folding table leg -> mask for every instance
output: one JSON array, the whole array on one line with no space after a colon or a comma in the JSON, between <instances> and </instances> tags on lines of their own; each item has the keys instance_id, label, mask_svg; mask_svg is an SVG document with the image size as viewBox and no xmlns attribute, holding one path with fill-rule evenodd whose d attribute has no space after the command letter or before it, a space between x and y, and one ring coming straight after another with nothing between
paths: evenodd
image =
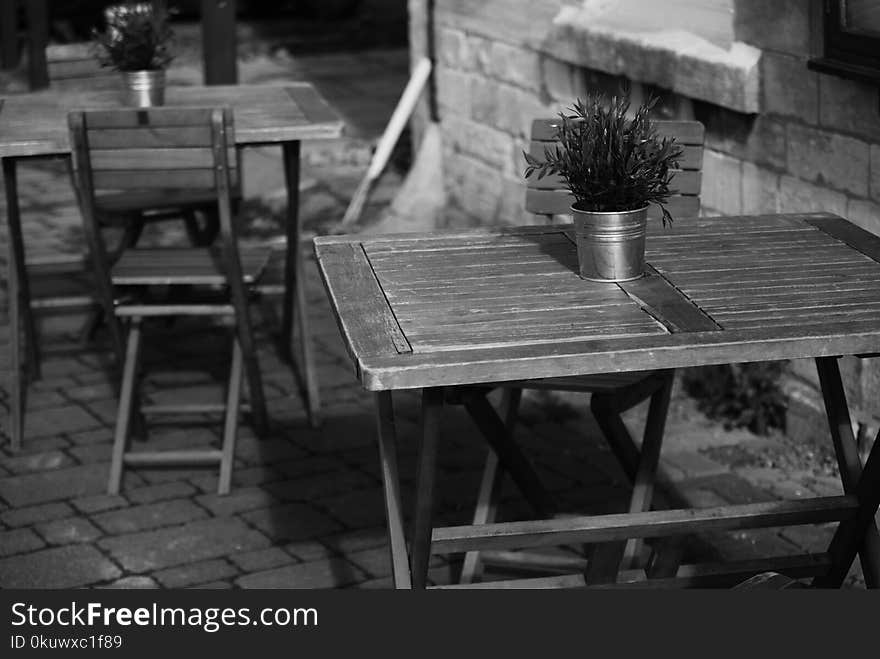
<instances>
[{"instance_id":1,"label":"folding table leg","mask_svg":"<svg viewBox=\"0 0 880 659\"><path fill-rule=\"evenodd\" d=\"M411 545L411 562L412 584L414 589L425 589L429 562L433 521L437 450L443 406L443 388L425 388L422 393L422 421L414 521Z\"/></svg>"},{"instance_id":2,"label":"folding table leg","mask_svg":"<svg viewBox=\"0 0 880 659\"><path fill-rule=\"evenodd\" d=\"M223 495L230 493L233 466L235 455L235 446L238 433L238 419L241 396L242 378L242 351L237 338L233 335L232 361L227 392L222 447L222 454L218 484L218 494Z\"/></svg>"},{"instance_id":3,"label":"folding table leg","mask_svg":"<svg viewBox=\"0 0 880 659\"><path fill-rule=\"evenodd\" d=\"M860 492L860 483L866 479L867 463L863 471L860 459L836 356L815 359L829 425L845 493L856 494ZM859 541L858 551L867 585L871 588L880 588L880 536L873 518L864 527L863 536ZM832 584L839 587L851 563L845 565L837 564L834 573L840 579L840 583ZM880 488L875 476L875 487ZM827 586L833 583L822 580Z\"/></svg>"},{"instance_id":4,"label":"folding table leg","mask_svg":"<svg viewBox=\"0 0 880 659\"><path fill-rule=\"evenodd\" d=\"M477 525L492 523L496 520L497 507L504 474L494 450L489 448L485 463L472 524ZM522 392L520 388L511 388L503 390L502 409L508 433L512 436L518 414L518 410ZM470 551L465 555L459 580L462 584L472 583L476 577L482 573L482 565L480 561L480 553L476 551Z\"/></svg>"},{"instance_id":5,"label":"folding table leg","mask_svg":"<svg viewBox=\"0 0 880 659\"><path fill-rule=\"evenodd\" d=\"M141 318L132 316L126 349L119 405L111 461L108 494L115 495L119 493L121 483L124 458L129 442L130 423L134 406L135 385L137 374L140 349L141 329Z\"/></svg>"},{"instance_id":6,"label":"folding table leg","mask_svg":"<svg viewBox=\"0 0 880 659\"><path fill-rule=\"evenodd\" d=\"M396 440L392 395L389 390L375 393L377 434L385 503L394 584L397 589L412 589L412 584L404 530L399 475L397 463Z\"/></svg>"},{"instance_id":7,"label":"folding table leg","mask_svg":"<svg viewBox=\"0 0 880 659\"><path fill-rule=\"evenodd\" d=\"M310 425L315 428L319 427L321 423L320 410L320 394L312 347L310 326L307 313L307 307L305 289L305 278L301 259L300 257L295 285L296 319L299 338L301 363L306 386L307 406Z\"/></svg>"},{"instance_id":8,"label":"folding table leg","mask_svg":"<svg viewBox=\"0 0 880 659\"><path fill-rule=\"evenodd\" d=\"M300 227L299 208L300 142L287 142L282 145L282 154L287 192L287 213L285 225L286 248L284 278L284 290L282 304L282 318L280 336L280 345L288 359L292 356L293 315L294 311L295 281L299 274L298 261L300 257L299 248Z\"/></svg>"}]
</instances>

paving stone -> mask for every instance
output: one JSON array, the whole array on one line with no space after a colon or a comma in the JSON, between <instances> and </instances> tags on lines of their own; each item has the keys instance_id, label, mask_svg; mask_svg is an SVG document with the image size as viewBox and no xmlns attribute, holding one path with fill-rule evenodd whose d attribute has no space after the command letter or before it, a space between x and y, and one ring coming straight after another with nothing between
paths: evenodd
<instances>
[{"instance_id":1,"label":"paving stone","mask_svg":"<svg viewBox=\"0 0 880 659\"><path fill-rule=\"evenodd\" d=\"M220 580L237 575L239 571L226 561L219 559L214 559L159 571L153 575L164 588L180 588L198 584Z\"/></svg>"},{"instance_id":2,"label":"paving stone","mask_svg":"<svg viewBox=\"0 0 880 659\"><path fill-rule=\"evenodd\" d=\"M263 440L253 437L240 437L236 445L236 457L248 463L263 464L272 464L282 461L301 457L305 455L304 451L294 443L286 439L267 439Z\"/></svg>"},{"instance_id":3,"label":"paving stone","mask_svg":"<svg viewBox=\"0 0 880 659\"><path fill-rule=\"evenodd\" d=\"M112 445L108 442L102 443L95 443L83 446L78 446L67 449L68 451L80 464L105 463L109 463L112 453Z\"/></svg>"},{"instance_id":4,"label":"paving stone","mask_svg":"<svg viewBox=\"0 0 880 659\"><path fill-rule=\"evenodd\" d=\"M328 498L321 499L316 502L319 506L350 529L360 529L379 526L385 523L384 500L381 489L349 493Z\"/></svg>"},{"instance_id":5,"label":"paving stone","mask_svg":"<svg viewBox=\"0 0 880 659\"><path fill-rule=\"evenodd\" d=\"M128 576L117 580L107 585L101 587L111 589L155 589L159 588L159 584L153 579L147 576Z\"/></svg>"},{"instance_id":6,"label":"paving stone","mask_svg":"<svg viewBox=\"0 0 880 659\"><path fill-rule=\"evenodd\" d=\"M174 527L122 536L99 541L99 545L108 552L128 571L139 573L158 570L179 565L267 547L270 543L266 537L250 528L238 518L219 518L193 522L180 527Z\"/></svg>"},{"instance_id":7,"label":"paving stone","mask_svg":"<svg viewBox=\"0 0 880 659\"><path fill-rule=\"evenodd\" d=\"M29 415L25 424L25 439L58 435L62 433L82 431L101 426L101 422L82 408L75 405L58 407L41 410L39 414Z\"/></svg>"},{"instance_id":8,"label":"paving stone","mask_svg":"<svg viewBox=\"0 0 880 659\"><path fill-rule=\"evenodd\" d=\"M694 451L670 451L663 454L664 463L668 463L682 471L690 478L714 475L724 473L729 471L727 467Z\"/></svg>"},{"instance_id":9,"label":"paving stone","mask_svg":"<svg viewBox=\"0 0 880 659\"><path fill-rule=\"evenodd\" d=\"M295 562L295 559L288 553L277 547L270 547L270 548L230 555L229 559L239 567L243 572L253 572L267 570L291 563Z\"/></svg>"},{"instance_id":10,"label":"paving stone","mask_svg":"<svg viewBox=\"0 0 880 659\"><path fill-rule=\"evenodd\" d=\"M160 527L184 524L208 517L205 512L188 499L176 499L167 501L141 505L102 513L92 516L93 521L106 532L113 535L145 531Z\"/></svg>"},{"instance_id":11,"label":"paving stone","mask_svg":"<svg viewBox=\"0 0 880 659\"><path fill-rule=\"evenodd\" d=\"M365 575L355 566L341 558L329 558L316 561L289 566L255 573L243 576L236 580L236 585L242 588L273 589L283 588L300 589L331 588L339 587L362 580Z\"/></svg>"},{"instance_id":12,"label":"paving stone","mask_svg":"<svg viewBox=\"0 0 880 659\"><path fill-rule=\"evenodd\" d=\"M88 514L101 512L126 506L128 505L128 501L121 496L117 495L100 494L71 500L72 505L80 511Z\"/></svg>"},{"instance_id":13,"label":"paving stone","mask_svg":"<svg viewBox=\"0 0 880 659\"><path fill-rule=\"evenodd\" d=\"M175 481L156 485L151 485L138 488L134 488L126 492L126 497L134 503L143 504L156 502L169 499L187 497L195 493L197 488L186 482Z\"/></svg>"},{"instance_id":14,"label":"paving stone","mask_svg":"<svg viewBox=\"0 0 880 659\"><path fill-rule=\"evenodd\" d=\"M50 545L57 545L75 543L91 542L102 535L101 531L84 518L66 518L37 525L35 529Z\"/></svg>"},{"instance_id":15,"label":"paving stone","mask_svg":"<svg viewBox=\"0 0 880 659\"><path fill-rule=\"evenodd\" d=\"M0 514L0 521L11 527L20 527L67 517L72 513L72 509L68 504L61 502L56 502L29 507L12 509Z\"/></svg>"},{"instance_id":16,"label":"paving stone","mask_svg":"<svg viewBox=\"0 0 880 659\"><path fill-rule=\"evenodd\" d=\"M227 581L213 581L211 582L205 583L192 586L188 586L188 588L195 589L202 589L206 590L219 589L229 589L233 588L232 583Z\"/></svg>"},{"instance_id":17,"label":"paving stone","mask_svg":"<svg viewBox=\"0 0 880 659\"><path fill-rule=\"evenodd\" d=\"M340 553L327 546L320 541L316 540L305 540L287 544L284 548L287 552L302 562L309 562L314 561L320 558L329 557Z\"/></svg>"},{"instance_id":18,"label":"paving stone","mask_svg":"<svg viewBox=\"0 0 880 659\"><path fill-rule=\"evenodd\" d=\"M5 588L32 589L55 588L74 588L116 579L121 575L120 569L89 544L81 544L48 549L28 554L23 554L0 560L0 587Z\"/></svg>"},{"instance_id":19,"label":"paving stone","mask_svg":"<svg viewBox=\"0 0 880 659\"><path fill-rule=\"evenodd\" d=\"M246 513L242 517L277 543L313 538L339 531L342 527L335 521L326 515L305 504L289 504L281 506L275 506Z\"/></svg>"},{"instance_id":20,"label":"paving stone","mask_svg":"<svg viewBox=\"0 0 880 659\"><path fill-rule=\"evenodd\" d=\"M110 382L99 382L92 384L84 385L67 389L64 394L71 399L82 402L88 402L98 400L115 400L117 395L115 388Z\"/></svg>"},{"instance_id":21,"label":"paving stone","mask_svg":"<svg viewBox=\"0 0 880 659\"><path fill-rule=\"evenodd\" d=\"M267 484L265 488L281 501L302 501L306 502L321 498L362 489L381 486L374 478L363 473L349 468L336 472L330 472L309 477L303 477L280 482Z\"/></svg>"},{"instance_id":22,"label":"paving stone","mask_svg":"<svg viewBox=\"0 0 880 659\"><path fill-rule=\"evenodd\" d=\"M9 458L3 460L4 467L14 474L22 474L61 468L73 464L73 462L69 456L58 450L36 453Z\"/></svg>"},{"instance_id":23,"label":"paving stone","mask_svg":"<svg viewBox=\"0 0 880 659\"><path fill-rule=\"evenodd\" d=\"M321 543L330 548L333 552L346 555L357 552L387 546L388 539L385 525L342 533L321 538ZM300 555L290 547L286 548L298 556Z\"/></svg>"},{"instance_id":24,"label":"paving stone","mask_svg":"<svg viewBox=\"0 0 880 659\"><path fill-rule=\"evenodd\" d=\"M92 464L44 472L10 477L0 479L0 495L13 506L25 506L39 503L80 497L101 492L107 488L108 464ZM128 487L133 480L127 473L124 482Z\"/></svg>"},{"instance_id":25,"label":"paving stone","mask_svg":"<svg viewBox=\"0 0 880 659\"><path fill-rule=\"evenodd\" d=\"M199 496L195 499L200 505L208 509L215 516L226 516L249 511L274 505L278 502L271 494L260 488L253 487L249 488L235 488L227 495L208 494Z\"/></svg>"},{"instance_id":26,"label":"paving stone","mask_svg":"<svg viewBox=\"0 0 880 659\"><path fill-rule=\"evenodd\" d=\"M44 543L34 532L29 529L15 529L17 530L5 531L0 532L0 556L6 556L34 550L43 547Z\"/></svg>"},{"instance_id":27,"label":"paving stone","mask_svg":"<svg viewBox=\"0 0 880 659\"><path fill-rule=\"evenodd\" d=\"M81 446L85 446L95 444L100 444L104 443L111 444L113 439L113 431L109 428L100 428L96 429L75 433L68 433L68 436L74 445Z\"/></svg>"}]
</instances>

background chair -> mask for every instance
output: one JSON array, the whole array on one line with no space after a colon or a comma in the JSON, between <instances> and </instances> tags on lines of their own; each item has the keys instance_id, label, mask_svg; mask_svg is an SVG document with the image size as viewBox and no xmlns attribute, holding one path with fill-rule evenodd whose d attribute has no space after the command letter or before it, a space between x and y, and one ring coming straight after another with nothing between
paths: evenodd
<instances>
[{"instance_id":1,"label":"background chair","mask_svg":"<svg viewBox=\"0 0 880 659\"><path fill-rule=\"evenodd\" d=\"M496 415L483 396L470 397L467 404L474 419L482 419L482 429L495 435L506 453L517 452L510 440L516 420L519 403L523 389L567 391L592 394L590 407L597 422L633 486L628 512L649 511L653 500L660 451L674 376L674 370L521 381L491 385L504 388L501 416ZM699 214L704 127L697 121L655 121L660 135L674 137L683 150L672 185L675 191L667 206L673 217L692 217ZM587 583L613 582L619 568L636 567L641 551L641 541L631 540L627 544L613 543L592 547L588 563L577 561L576 566L586 568ZM572 569L572 561L560 561L558 557L538 557L509 552L470 552L465 555L460 581L468 584L480 575L482 564L541 570L548 568L565 571ZM569 215L574 198L559 176L527 179L526 210L550 219L559 214ZM484 468L473 524L485 524L495 520L498 495L503 474L495 448L490 450ZM556 119L537 119L532 124L530 154L540 159L548 148L554 145ZM636 444L620 416L648 398L650 403L641 445ZM654 552L646 567L650 577L667 576L677 568L677 552ZM545 516L554 512L545 492L535 492L538 477L513 473L521 489L526 481L531 482L531 504ZM651 205L648 218L659 222L659 209ZM525 465L523 457L514 457L514 464Z\"/></svg>"},{"instance_id":2,"label":"background chair","mask_svg":"<svg viewBox=\"0 0 880 659\"><path fill-rule=\"evenodd\" d=\"M258 434L265 428L265 404L248 309L248 289L255 283L269 256L266 250L239 252L232 217L232 191L239 176L235 158L232 114L230 109L157 108L153 109L76 112L69 114L76 186L101 304L105 311L116 351L124 363L108 491L118 493L124 465L220 464L219 492L229 492L243 369L248 377L251 410ZM143 413L213 412L225 410L222 449L201 451L128 452L129 428L138 408L136 400L142 322L144 318L181 315L218 317L232 322L235 327L226 405L142 407ZM220 239L217 247L143 249L136 246L116 254L107 249L102 232L101 216L110 209L121 209L119 218L136 221L124 211L141 199L150 199L159 191L175 204L184 199L212 200L218 211ZM130 328L124 348L119 320L125 320ZM156 296L153 287L162 287L166 294Z\"/></svg>"}]
</instances>

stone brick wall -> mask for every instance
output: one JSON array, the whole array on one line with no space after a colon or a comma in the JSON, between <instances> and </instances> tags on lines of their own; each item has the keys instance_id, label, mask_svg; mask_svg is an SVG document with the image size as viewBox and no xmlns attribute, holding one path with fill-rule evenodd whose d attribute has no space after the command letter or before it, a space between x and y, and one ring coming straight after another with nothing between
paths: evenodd
<instances>
[{"instance_id":1,"label":"stone brick wall","mask_svg":"<svg viewBox=\"0 0 880 659\"><path fill-rule=\"evenodd\" d=\"M652 91L662 97L660 112L667 117L696 118L707 126L702 197L704 214L821 211L835 212L871 231L880 234L880 113L876 86L809 71L806 62L821 49L821 0L734 0L731 19L734 42L726 52L707 46L704 55L658 47L655 41L616 35L612 32L569 34L560 29L560 13L581 11L583 3L561 0L484 0L436 0L433 25L436 54L436 87L444 144L445 183L450 202L446 226L459 226L535 222L524 210L523 151L532 118L552 115L589 89L616 91L623 80L630 83L635 101ZM823 431L813 363L794 363L786 386L790 394L792 433ZM874 417L880 371L871 360L848 359L844 365L848 390L861 418ZM409 0L414 53L424 52L425 0ZM601 48L589 45L594 38L601 42Z\"/></svg>"}]
</instances>

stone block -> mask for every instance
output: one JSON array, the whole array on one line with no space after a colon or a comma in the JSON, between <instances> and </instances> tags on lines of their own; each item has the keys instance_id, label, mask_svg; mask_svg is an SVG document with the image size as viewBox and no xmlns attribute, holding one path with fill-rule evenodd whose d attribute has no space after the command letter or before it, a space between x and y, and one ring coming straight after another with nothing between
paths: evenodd
<instances>
[{"instance_id":1,"label":"stone block","mask_svg":"<svg viewBox=\"0 0 880 659\"><path fill-rule=\"evenodd\" d=\"M501 187L501 175L499 171L475 159L463 154L452 154L445 161L445 172L448 195L466 212L474 218L478 218L482 224L490 225L495 223L499 206L498 193Z\"/></svg>"},{"instance_id":2,"label":"stone block","mask_svg":"<svg viewBox=\"0 0 880 659\"><path fill-rule=\"evenodd\" d=\"M703 206L727 215L737 215L742 213L742 161L707 148L704 152L704 165L701 194Z\"/></svg>"},{"instance_id":3,"label":"stone block","mask_svg":"<svg viewBox=\"0 0 880 659\"><path fill-rule=\"evenodd\" d=\"M541 88L551 98L569 105L575 98L574 80L574 70L571 64L549 56L543 56L540 62Z\"/></svg>"},{"instance_id":4,"label":"stone block","mask_svg":"<svg viewBox=\"0 0 880 659\"><path fill-rule=\"evenodd\" d=\"M777 51L794 55L806 56L810 54L810 26L809 3L799 0L737 0L734 17L734 31L737 39L753 45L764 50Z\"/></svg>"},{"instance_id":5,"label":"stone block","mask_svg":"<svg viewBox=\"0 0 880 659\"><path fill-rule=\"evenodd\" d=\"M448 137L450 143L456 151L466 154L494 167L507 169L513 159L514 138L508 134L484 123L480 123L455 115L446 115L441 122L444 137Z\"/></svg>"},{"instance_id":6,"label":"stone block","mask_svg":"<svg viewBox=\"0 0 880 659\"><path fill-rule=\"evenodd\" d=\"M268 491L255 487L248 488L236 488L227 495L208 494L197 497L197 502L202 506L208 509L215 517L228 516L274 505L278 502Z\"/></svg>"},{"instance_id":7,"label":"stone block","mask_svg":"<svg viewBox=\"0 0 880 659\"><path fill-rule=\"evenodd\" d=\"M762 110L767 113L794 117L811 124L816 124L818 120L818 74L807 69L805 60L801 58L765 52L761 58L762 81Z\"/></svg>"},{"instance_id":8,"label":"stone block","mask_svg":"<svg viewBox=\"0 0 880 659\"><path fill-rule=\"evenodd\" d=\"M175 481L156 485L150 485L142 487L133 488L126 492L126 496L132 503L139 504L153 503L170 499L187 497L196 492L195 488L191 485L185 482L179 481Z\"/></svg>"},{"instance_id":9,"label":"stone block","mask_svg":"<svg viewBox=\"0 0 880 659\"><path fill-rule=\"evenodd\" d=\"M0 478L0 495L13 506L18 507L59 500L75 498L98 493L104 491L107 483L108 471L108 464L92 464L81 466L9 477Z\"/></svg>"},{"instance_id":10,"label":"stone block","mask_svg":"<svg viewBox=\"0 0 880 659\"><path fill-rule=\"evenodd\" d=\"M873 143L870 147L870 181L869 185L870 191L870 196L874 199L880 202L880 145Z\"/></svg>"},{"instance_id":11,"label":"stone block","mask_svg":"<svg viewBox=\"0 0 880 659\"><path fill-rule=\"evenodd\" d=\"M101 531L84 518L66 518L52 521L37 525L34 529L51 545L56 545L91 542L102 535Z\"/></svg>"},{"instance_id":12,"label":"stone block","mask_svg":"<svg viewBox=\"0 0 880 659\"><path fill-rule=\"evenodd\" d=\"M0 520L4 524L10 527L18 527L31 525L68 517L73 511L67 503L57 502L22 508L14 508L0 514Z\"/></svg>"},{"instance_id":13,"label":"stone block","mask_svg":"<svg viewBox=\"0 0 880 659\"><path fill-rule=\"evenodd\" d=\"M44 543L32 530L23 528L9 531L4 531L0 532L0 557L17 554L34 550L43 547ZM6 587L1 581L0 586Z\"/></svg>"},{"instance_id":14,"label":"stone block","mask_svg":"<svg viewBox=\"0 0 880 659\"><path fill-rule=\"evenodd\" d=\"M145 531L161 527L187 523L207 517L205 511L187 499L172 500L120 509L97 514L92 517L93 521L106 532L112 535Z\"/></svg>"},{"instance_id":15,"label":"stone block","mask_svg":"<svg viewBox=\"0 0 880 659\"><path fill-rule=\"evenodd\" d=\"M819 75L819 123L828 129L852 134L870 142L880 142L880 112L876 112L877 104L877 86L871 83L854 81L831 75Z\"/></svg>"},{"instance_id":16,"label":"stone block","mask_svg":"<svg viewBox=\"0 0 880 659\"><path fill-rule=\"evenodd\" d=\"M869 173L869 145L863 141L835 133L791 123L787 126L788 162L788 169L790 173L802 179L848 192L863 197L868 197Z\"/></svg>"},{"instance_id":17,"label":"stone block","mask_svg":"<svg viewBox=\"0 0 880 659\"><path fill-rule=\"evenodd\" d=\"M471 75L442 66L438 66L435 70L438 101L443 113L449 112L465 116L471 116Z\"/></svg>"},{"instance_id":18,"label":"stone block","mask_svg":"<svg viewBox=\"0 0 880 659\"><path fill-rule=\"evenodd\" d=\"M239 567L243 572L254 572L268 570L292 563L296 560L289 554L280 548L276 547L270 547L270 548L230 555L229 559Z\"/></svg>"},{"instance_id":19,"label":"stone block","mask_svg":"<svg viewBox=\"0 0 880 659\"><path fill-rule=\"evenodd\" d=\"M158 571L153 576L164 588L181 588L228 578L238 574L238 570L223 559L213 559Z\"/></svg>"},{"instance_id":20,"label":"stone block","mask_svg":"<svg viewBox=\"0 0 880 659\"><path fill-rule=\"evenodd\" d=\"M775 172L744 161L742 165L742 212L746 214L765 214L778 212L779 198L779 175Z\"/></svg>"},{"instance_id":21,"label":"stone block","mask_svg":"<svg viewBox=\"0 0 880 659\"><path fill-rule=\"evenodd\" d=\"M271 544L266 537L237 518L219 518L196 521L185 525L120 536L99 541L99 545L128 571L142 573L246 551L264 548Z\"/></svg>"},{"instance_id":22,"label":"stone block","mask_svg":"<svg viewBox=\"0 0 880 659\"><path fill-rule=\"evenodd\" d=\"M66 405L66 406L44 409L38 414L28 415L25 425L25 439L56 436L63 433L76 432L95 428L101 426L101 421L81 407L74 405Z\"/></svg>"},{"instance_id":23,"label":"stone block","mask_svg":"<svg viewBox=\"0 0 880 659\"><path fill-rule=\"evenodd\" d=\"M535 92L540 89L541 70L539 54L533 50L519 47L502 42L496 41L491 43L491 47L489 52L488 73L495 78Z\"/></svg>"},{"instance_id":24,"label":"stone block","mask_svg":"<svg viewBox=\"0 0 880 659\"><path fill-rule=\"evenodd\" d=\"M436 30L435 36L437 49L437 55L440 63L450 68L457 69L465 69L472 68L469 56L467 38L466 34L460 30L441 27Z\"/></svg>"},{"instance_id":25,"label":"stone block","mask_svg":"<svg viewBox=\"0 0 880 659\"><path fill-rule=\"evenodd\" d=\"M780 212L831 212L845 217L847 209L847 198L843 193L813 184L791 176L783 175L780 179L780 187L779 208Z\"/></svg>"},{"instance_id":26,"label":"stone block","mask_svg":"<svg viewBox=\"0 0 880 659\"><path fill-rule=\"evenodd\" d=\"M0 560L0 587L12 589L45 589L76 588L116 579L122 574L119 568L92 546L88 545L69 545L64 547L52 548L29 554L19 555Z\"/></svg>"},{"instance_id":27,"label":"stone block","mask_svg":"<svg viewBox=\"0 0 880 659\"><path fill-rule=\"evenodd\" d=\"M864 229L880 236L880 204L872 201L861 199L849 199L847 206L847 212L845 217L850 221Z\"/></svg>"},{"instance_id":28,"label":"stone block","mask_svg":"<svg viewBox=\"0 0 880 659\"><path fill-rule=\"evenodd\" d=\"M309 505L295 503L286 505L262 509L246 513L241 515L248 523L268 536L275 542L286 542L319 537L341 530L338 522ZM355 496L361 494L356 491Z\"/></svg>"},{"instance_id":29,"label":"stone block","mask_svg":"<svg viewBox=\"0 0 880 659\"><path fill-rule=\"evenodd\" d=\"M277 588L300 589L333 588L348 585L362 580L366 578L362 571L352 564L341 558L326 558L321 560L278 568L247 575L236 580L235 584L241 588L273 589Z\"/></svg>"}]
</instances>

